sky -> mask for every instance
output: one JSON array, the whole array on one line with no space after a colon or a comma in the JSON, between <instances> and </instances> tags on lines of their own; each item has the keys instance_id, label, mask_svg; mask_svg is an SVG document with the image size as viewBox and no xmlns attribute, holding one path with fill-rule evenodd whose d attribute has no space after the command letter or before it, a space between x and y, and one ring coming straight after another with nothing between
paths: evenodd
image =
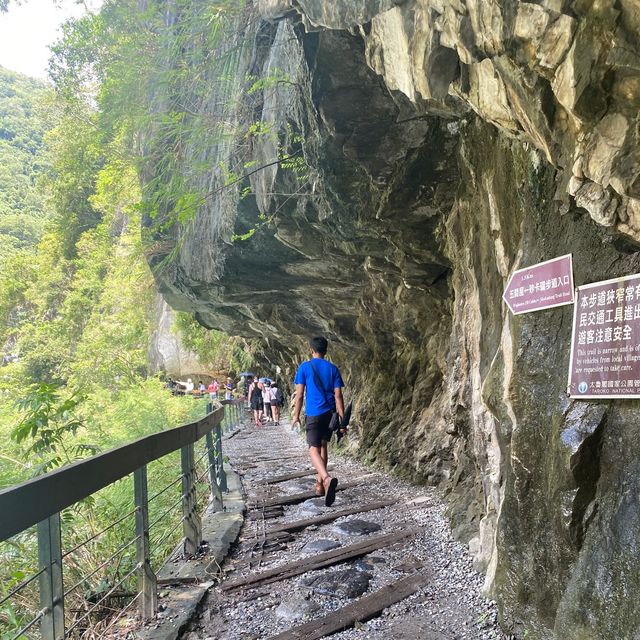
<instances>
[{"instance_id":1,"label":"sky","mask_svg":"<svg viewBox=\"0 0 640 640\"><path fill-rule=\"evenodd\" d=\"M0 13L0 66L34 77L43 79L47 77L47 63L50 53L48 47L56 41L59 35L59 26L70 17L79 17L85 12L84 7L73 0L60 0L56 3L52 0L22 0L23 4L19 5L12 0L7 13ZM86 3L94 7L100 3L97 1Z\"/></svg>"}]
</instances>

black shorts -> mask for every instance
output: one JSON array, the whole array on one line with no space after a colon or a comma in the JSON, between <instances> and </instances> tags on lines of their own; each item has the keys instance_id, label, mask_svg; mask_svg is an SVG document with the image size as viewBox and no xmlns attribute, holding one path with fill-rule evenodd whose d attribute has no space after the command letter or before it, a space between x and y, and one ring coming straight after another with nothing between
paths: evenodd
<instances>
[{"instance_id":1,"label":"black shorts","mask_svg":"<svg viewBox=\"0 0 640 640\"><path fill-rule=\"evenodd\" d=\"M309 447L321 447L323 442L328 442L332 435L329 429L329 425L332 417L333 411L330 411L317 416L305 416L305 426L307 442Z\"/></svg>"},{"instance_id":2,"label":"black shorts","mask_svg":"<svg viewBox=\"0 0 640 640\"><path fill-rule=\"evenodd\" d=\"M260 399L256 399L254 398L251 402L251 408L254 410L262 410L263 406L263 402L261 398Z\"/></svg>"}]
</instances>

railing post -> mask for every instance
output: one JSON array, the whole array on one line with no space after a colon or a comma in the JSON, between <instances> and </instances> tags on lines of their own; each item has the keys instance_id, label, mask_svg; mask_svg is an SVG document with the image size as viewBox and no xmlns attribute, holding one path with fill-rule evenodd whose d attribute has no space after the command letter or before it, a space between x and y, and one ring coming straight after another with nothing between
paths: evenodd
<instances>
[{"instance_id":1,"label":"railing post","mask_svg":"<svg viewBox=\"0 0 640 640\"><path fill-rule=\"evenodd\" d=\"M218 480L219 487L222 492L226 492L228 491L226 475L223 464L222 441L222 431L220 425L216 425L215 429L216 435L216 450L217 458Z\"/></svg>"},{"instance_id":2,"label":"railing post","mask_svg":"<svg viewBox=\"0 0 640 640\"><path fill-rule=\"evenodd\" d=\"M216 471L217 461L216 451L213 439L213 434L209 432L205 435L206 442L208 465L208 472L213 508L214 511L220 511L223 507L223 498L221 489L219 485Z\"/></svg>"},{"instance_id":3,"label":"railing post","mask_svg":"<svg viewBox=\"0 0 640 640\"><path fill-rule=\"evenodd\" d=\"M141 599L139 603L140 616L147 620L154 618L157 612L157 582L156 577L151 567L150 558L148 500L147 467L145 465L134 471L134 498L136 510L135 517L136 539L136 550L138 569L138 589L141 594Z\"/></svg>"},{"instance_id":4,"label":"railing post","mask_svg":"<svg viewBox=\"0 0 640 640\"><path fill-rule=\"evenodd\" d=\"M183 473L182 484L183 528L185 540L184 550L186 555L191 556L196 554L199 549L201 542L201 522L199 514L197 512L197 506L195 481L194 456L194 443L181 447L182 475Z\"/></svg>"},{"instance_id":5,"label":"railing post","mask_svg":"<svg viewBox=\"0 0 640 640\"><path fill-rule=\"evenodd\" d=\"M62 640L65 634L64 617L64 596L61 543L60 514L56 513L37 525L39 568L45 570L40 576L39 580L40 598L41 607L44 612L41 624L41 634L42 640Z\"/></svg>"}]
</instances>

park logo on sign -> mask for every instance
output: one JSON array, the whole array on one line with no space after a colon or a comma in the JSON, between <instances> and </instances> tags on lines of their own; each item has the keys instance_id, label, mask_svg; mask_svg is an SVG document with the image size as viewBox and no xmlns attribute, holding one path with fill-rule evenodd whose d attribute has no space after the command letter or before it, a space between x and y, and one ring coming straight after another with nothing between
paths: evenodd
<instances>
[{"instance_id":1,"label":"park logo on sign","mask_svg":"<svg viewBox=\"0 0 640 640\"><path fill-rule=\"evenodd\" d=\"M514 271L503 294L503 299L513 314L520 314L563 305L572 304L574 300L574 293L572 263L572 256L569 254L525 268Z\"/></svg>"},{"instance_id":2,"label":"park logo on sign","mask_svg":"<svg viewBox=\"0 0 640 640\"><path fill-rule=\"evenodd\" d=\"M577 398L640 398L640 273L619 278L578 287L573 322L568 389L568 395Z\"/></svg>"}]
</instances>

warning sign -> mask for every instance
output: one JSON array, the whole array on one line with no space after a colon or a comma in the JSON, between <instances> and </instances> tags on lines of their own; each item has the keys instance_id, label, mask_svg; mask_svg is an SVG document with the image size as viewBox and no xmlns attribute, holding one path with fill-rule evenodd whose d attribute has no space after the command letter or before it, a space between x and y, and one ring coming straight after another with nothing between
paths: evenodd
<instances>
[{"instance_id":1,"label":"warning sign","mask_svg":"<svg viewBox=\"0 0 640 640\"><path fill-rule=\"evenodd\" d=\"M640 273L616 279L589 284L578 288L574 314L568 387L569 396L576 398L635 398L640 397Z\"/></svg>"}]
</instances>

